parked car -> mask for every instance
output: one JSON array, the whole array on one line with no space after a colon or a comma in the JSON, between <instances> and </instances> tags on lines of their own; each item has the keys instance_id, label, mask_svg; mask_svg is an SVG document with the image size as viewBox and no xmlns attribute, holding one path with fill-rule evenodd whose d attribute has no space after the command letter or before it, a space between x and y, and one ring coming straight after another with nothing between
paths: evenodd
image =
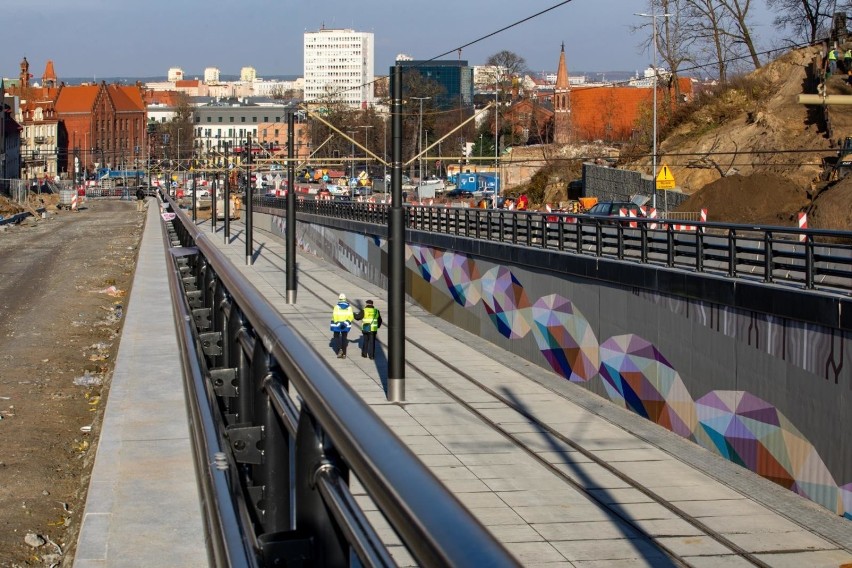
<instances>
[{"instance_id":1,"label":"parked car","mask_svg":"<svg viewBox=\"0 0 852 568\"><path fill-rule=\"evenodd\" d=\"M606 201L604 202L599 202L586 211L586 215L593 217L597 217L616 218L621 217L621 211L625 210L625 218L632 217L636 218L645 216L638 205L634 202L618 201ZM628 221L617 222L609 219L601 223L612 224L620 223L623 226L627 226Z\"/></svg>"},{"instance_id":2,"label":"parked car","mask_svg":"<svg viewBox=\"0 0 852 568\"><path fill-rule=\"evenodd\" d=\"M473 192L458 188L456 188L444 193L444 197L452 199L465 198L470 198L474 197Z\"/></svg>"},{"instance_id":3,"label":"parked car","mask_svg":"<svg viewBox=\"0 0 852 568\"><path fill-rule=\"evenodd\" d=\"M641 210L637 204L632 202L618 201L606 201L604 202L599 202L586 212L586 215L597 216L620 217L622 208L626 212L627 216L639 217L643 217Z\"/></svg>"}]
</instances>

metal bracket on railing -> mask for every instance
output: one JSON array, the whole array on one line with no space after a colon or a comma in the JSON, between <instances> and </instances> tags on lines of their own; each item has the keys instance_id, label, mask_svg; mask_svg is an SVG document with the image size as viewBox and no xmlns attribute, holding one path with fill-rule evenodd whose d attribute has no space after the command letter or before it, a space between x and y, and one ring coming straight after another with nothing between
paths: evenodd
<instances>
[{"instance_id":1,"label":"metal bracket on railing","mask_svg":"<svg viewBox=\"0 0 852 568\"><path fill-rule=\"evenodd\" d=\"M202 307L202 291L193 289L194 290L186 290L185 295L186 293L187 300L189 304L191 309L197 309Z\"/></svg>"},{"instance_id":2,"label":"metal bracket on railing","mask_svg":"<svg viewBox=\"0 0 852 568\"><path fill-rule=\"evenodd\" d=\"M187 275L182 277L182 281L184 285L184 289L187 291L193 291L197 290L197 281L195 275Z\"/></svg>"},{"instance_id":3,"label":"metal bracket on railing","mask_svg":"<svg viewBox=\"0 0 852 568\"><path fill-rule=\"evenodd\" d=\"M263 451L258 447L264 438L263 428L259 426L244 426L237 424L227 429L226 433L230 443L233 452L234 458L237 463L250 464L262 464L264 457Z\"/></svg>"},{"instance_id":4,"label":"metal bracket on railing","mask_svg":"<svg viewBox=\"0 0 852 568\"><path fill-rule=\"evenodd\" d=\"M192 314L194 322L198 330L206 330L210 329L211 325L211 308L199 308L192 310Z\"/></svg>"},{"instance_id":5,"label":"metal bracket on railing","mask_svg":"<svg viewBox=\"0 0 852 568\"><path fill-rule=\"evenodd\" d=\"M210 371L214 392L217 396L226 397L236 397L238 392L236 384L236 368L224 368L222 369L214 369Z\"/></svg>"},{"instance_id":6,"label":"metal bracket on railing","mask_svg":"<svg viewBox=\"0 0 852 568\"><path fill-rule=\"evenodd\" d=\"M210 332L208 333L202 333L198 335L201 342L203 352L207 356L218 356L222 354L222 332Z\"/></svg>"}]
</instances>

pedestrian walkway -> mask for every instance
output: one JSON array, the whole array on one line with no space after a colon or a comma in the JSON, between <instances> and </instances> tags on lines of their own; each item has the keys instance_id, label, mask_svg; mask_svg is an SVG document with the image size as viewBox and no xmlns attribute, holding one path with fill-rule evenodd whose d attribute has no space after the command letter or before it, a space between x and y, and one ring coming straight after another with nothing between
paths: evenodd
<instances>
[{"instance_id":1,"label":"pedestrian walkway","mask_svg":"<svg viewBox=\"0 0 852 568\"><path fill-rule=\"evenodd\" d=\"M170 566L193 568L207 565L201 511L191 450L181 368L167 278L164 238L158 209L153 202L148 211L135 274L108 398L75 556L75 568Z\"/></svg>"},{"instance_id":2,"label":"pedestrian walkway","mask_svg":"<svg viewBox=\"0 0 852 568\"><path fill-rule=\"evenodd\" d=\"M254 261L246 264L243 224L233 223L230 243L226 244L221 226L212 240L242 272L419 457L525 566L673 566L673 558L693 566L842 566L852 562L852 524L847 521L551 373L455 327L411 304L406 308L406 403L387 403L384 390L387 377L386 330L380 330L376 361L361 358L353 343L346 360L335 357L328 327L332 306L341 291L357 303L373 298L388 322L386 292L310 255L299 255L297 304L286 304L283 241L278 237L255 229ZM362 490L357 497L401 566L414 564ZM212 230L206 221L199 224L204 232Z\"/></svg>"}]
</instances>

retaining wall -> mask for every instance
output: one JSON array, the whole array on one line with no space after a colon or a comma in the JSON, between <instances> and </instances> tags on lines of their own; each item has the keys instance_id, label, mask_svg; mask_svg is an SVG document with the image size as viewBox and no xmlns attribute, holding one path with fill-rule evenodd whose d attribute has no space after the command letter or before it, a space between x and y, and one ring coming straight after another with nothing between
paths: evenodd
<instances>
[{"instance_id":1,"label":"retaining wall","mask_svg":"<svg viewBox=\"0 0 852 568\"><path fill-rule=\"evenodd\" d=\"M705 300L698 294L674 294L678 279L647 279L649 286L626 285L600 278L602 265L609 274L627 274L636 267L604 259L579 259L572 255L408 230L406 238L407 293L428 311L454 324L641 415L828 508L852 519L852 436L846 423L852 395L852 331ZM386 228L304 215L297 226L298 247L377 285L387 288ZM255 225L284 236L284 218L256 213ZM777 298L796 297L785 290ZM832 304L837 312L850 304ZM715 284L707 277L707 290Z\"/></svg>"}]
</instances>

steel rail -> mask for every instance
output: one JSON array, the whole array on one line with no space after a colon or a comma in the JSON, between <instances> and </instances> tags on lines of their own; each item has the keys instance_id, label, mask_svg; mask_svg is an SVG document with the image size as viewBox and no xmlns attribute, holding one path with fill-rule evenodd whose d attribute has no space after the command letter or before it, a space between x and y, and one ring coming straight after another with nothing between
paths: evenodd
<instances>
[{"instance_id":1,"label":"steel rail","mask_svg":"<svg viewBox=\"0 0 852 568\"><path fill-rule=\"evenodd\" d=\"M215 279L225 290L232 308L237 307L255 336L253 365L259 365L257 353L296 389L302 400L295 439L297 456L300 441L323 440L331 444L333 452L325 454L331 466L351 469L415 559L422 565L435 566L481 565L494 566L518 566L517 562L506 550L387 427L360 398L258 291L245 280L240 272L210 240L210 236L200 231L174 203L168 199L176 216L172 223L185 247L194 246L214 276L207 274L203 279ZM313 488L325 496L325 507L333 508L334 519L347 523L346 532L358 532L358 542L350 543L354 550L366 553L374 549L375 536L364 532L364 527L345 505L349 497L331 489L339 483L330 483L323 473L323 463L296 463L296 469L307 473ZM266 399L280 422L293 426L291 412L285 411L285 389L272 389L276 381L265 379L262 385L254 385L255 393L261 389L267 398L272 390L276 395ZM302 530L297 499L296 528ZM336 466L332 460L338 453L344 462ZM372 555L361 557L362 562L370 562ZM297 496L300 490L297 470Z\"/></svg>"}]
</instances>

